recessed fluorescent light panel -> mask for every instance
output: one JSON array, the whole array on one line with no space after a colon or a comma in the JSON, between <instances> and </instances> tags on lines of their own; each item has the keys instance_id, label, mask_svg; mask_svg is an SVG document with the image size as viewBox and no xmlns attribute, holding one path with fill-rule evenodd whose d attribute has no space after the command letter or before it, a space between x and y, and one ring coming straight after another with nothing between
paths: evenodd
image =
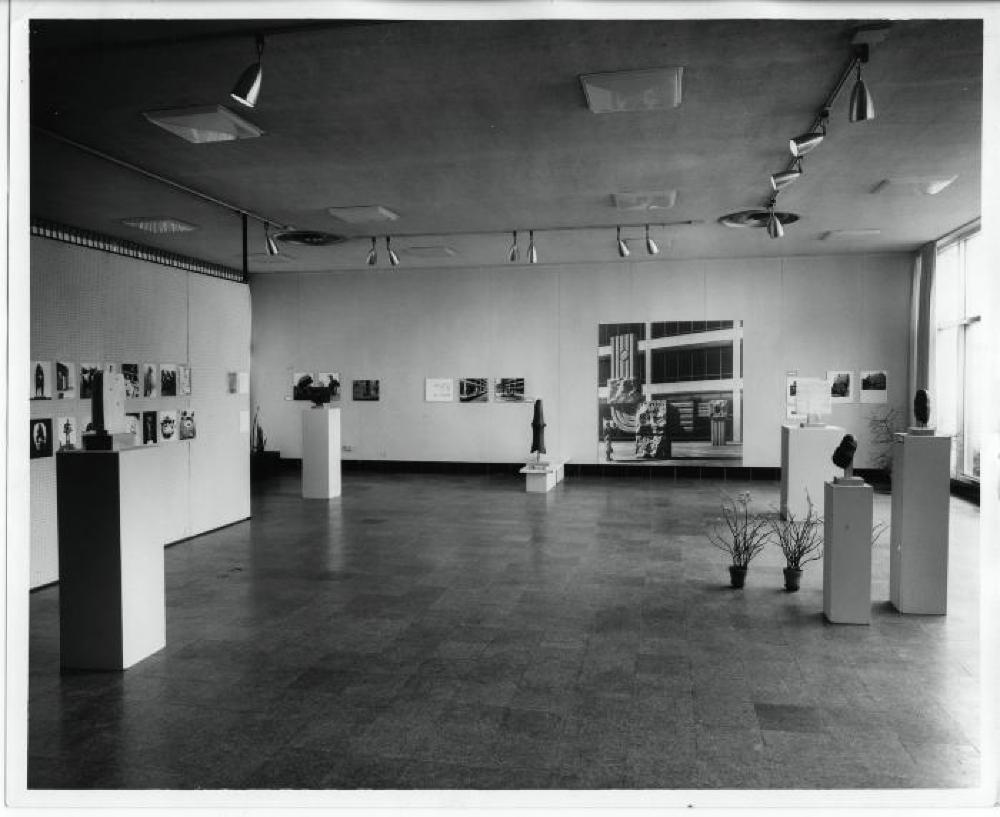
<instances>
[{"instance_id":1,"label":"recessed fluorescent light panel","mask_svg":"<svg viewBox=\"0 0 1000 817\"><path fill-rule=\"evenodd\" d=\"M825 232L821 237L821 240L852 239L858 238L873 237L877 236L881 234L881 230L877 228L860 228L854 229L834 230Z\"/></svg>"},{"instance_id":2,"label":"recessed fluorescent light panel","mask_svg":"<svg viewBox=\"0 0 1000 817\"><path fill-rule=\"evenodd\" d=\"M675 205L677 197L677 190L672 189L668 190L627 192L615 193L611 196L613 204L617 209L625 211L653 211L670 209Z\"/></svg>"},{"instance_id":3,"label":"recessed fluorescent light panel","mask_svg":"<svg viewBox=\"0 0 1000 817\"><path fill-rule=\"evenodd\" d=\"M264 132L224 106L212 105L178 109L157 110L143 113L148 121L191 143L200 144L259 137Z\"/></svg>"},{"instance_id":4,"label":"recessed fluorescent light panel","mask_svg":"<svg viewBox=\"0 0 1000 817\"><path fill-rule=\"evenodd\" d=\"M923 176L901 177L893 177L881 180L872 190L872 194L890 193L905 194L937 195L949 186L957 179L957 174L949 177Z\"/></svg>"},{"instance_id":5,"label":"recessed fluorescent light panel","mask_svg":"<svg viewBox=\"0 0 1000 817\"><path fill-rule=\"evenodd\" d=\"M146 232L156 234L168 234L185 233L197 229L195 225L171 218L133 217L121 220L124 225Z\"/></svg>"},{"instance_id":6,"label":"recessed fluorescent light panel","mask_svg":"<svg viewBox=\"0 0 1000 817\"><path fill-rule=\"evenodd\" d=\"M398 214L388 208L379 205L328 207L329 214L340 221L350 224L368 224L395 221L399 218Z\"/></svg>"},{"instance_id":7,"label":"recessed fluorescent light panel","mask_svg":"<svg viewBox=\"0 0 1000 817\"><path fill-rule=\"evenodd\" d=\"M407 256L424 259L447 259L455 256L456 252L453 248L441 245L428 245L426 246L413 246L401 248L400 252Z\"/></svg>"},{"instance_id":8,"label":"recessed fluorescent light panel","mask_svg":"<svg viewBox=\"0 0 1000 817\"><path fill-rule=\"evenodd\" d=\"M683 67L672 67L580 75L580 81L590 110L596 114L636 111L664 110L681 105Z\"/></svg>"}]
</instances>

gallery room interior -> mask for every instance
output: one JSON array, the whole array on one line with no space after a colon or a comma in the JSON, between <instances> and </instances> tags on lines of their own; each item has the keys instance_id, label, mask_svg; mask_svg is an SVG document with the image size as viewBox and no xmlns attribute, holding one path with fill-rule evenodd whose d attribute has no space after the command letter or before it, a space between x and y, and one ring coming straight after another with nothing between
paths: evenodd
<instances>
[{"instance_id":1,"label":"gallery room interior","mask_svg":"<svg viewBox=\"0 0 1000 817\"><path fill-rule=\"evenodd\" d=\"M350 805L451 796L501 804L527 792L577 804L610 792L617 803L722 804L736 792L782 803L976 805L995 801L994 607L1000 430L1000 339L989 189L997 161L981 148L996 136L995 12L982 5L944 19L906 17L898 5L849 19L809 5L799 19L705 18L672 6L653 20L590 14L567 19L235 18L109 19L47 14L44 2L12 20L11 115L12 127L11 312L25 327L11 332L11 455L24 475L7 483L13 536L7 598L24 623L8 632L8 800L20 804L138 803L152 789L166 798L311 794Z\"/></svg>"}]
</instances>

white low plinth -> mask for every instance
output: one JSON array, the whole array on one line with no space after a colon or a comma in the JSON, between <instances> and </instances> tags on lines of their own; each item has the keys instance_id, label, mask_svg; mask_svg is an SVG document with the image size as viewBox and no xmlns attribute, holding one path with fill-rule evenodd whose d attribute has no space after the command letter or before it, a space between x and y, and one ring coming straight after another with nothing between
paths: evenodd
<instances>
[{"instance_id":1,"label":"white low plinth","mask_svg":"<svg viewBox=\"0 0 1000 817\"><path fill-rule=\"evenodd\" d=\"M822 516L824 509L824 483L832 479L839 470L832 462L832 454L846 433L844 428L835 426L801 426L784 423L781 432L781 463L780 512L783 519L790 513L797 519L805 518L808 508L807 496L812 501L816 514Z\"/></svg>"},{"instance_id":2,"label":"white low plinth","mask_svg":"<svg viewBox=\"0 0 1000 817\"><path fill-rule=\"evenodd\" d=\"M932 436L922 433L895 434L893 453L890 553L890 601L899 612L917 614L945 614L947 606L948 555L949 549L950 437Z\"/></svg>"},{"instance_id":3,"label":"white low plinth","mask_svg":"<svg viewBox=\"0 0 1000 817\"><path fill-rule=\"evenodd\" d=\"M858 477L849 481L825 482L824 549L823 565L824 615L830 622L849 624L869 624L871 607L871 549L873 510L873 489Z\"/></svg>"},{"instance_id":4,"label":"white low plinth","mask_svg":"<svg viewBox=\"0 0 1000 817\"><path fill-rule=\"evenodd\" d=\"M340 408L306 408L302 413L302 497L309 499L326 499L341 496L341 459Z\"/></svg>"},{"instance_id":5,"label":"white low plinth","mask_svg":"<svg viewBox=\"0 0 1000 817\"><path fill-rule=\"evenodd\" d=\"M57 491L61 665L65 668L115 670L127 668L165 647L164 543L162 539L166 509L161 499L170 494L166 473L159 465L160 446L146 446L117 451L69 452L57 454Z\"/></svg>"},{"instance_id":6,"label":"white low plinth","mask_svg":"<svg viewBox=\"0 0 1000 817\"><path fill-rule=\"evenodd\" d=\"M526 476L526 491L544 493L552 490L558 482L564 479L566 459L549 462L540 465L534 464L530 462L518 472Z\"/></svg>"}]
</instances>

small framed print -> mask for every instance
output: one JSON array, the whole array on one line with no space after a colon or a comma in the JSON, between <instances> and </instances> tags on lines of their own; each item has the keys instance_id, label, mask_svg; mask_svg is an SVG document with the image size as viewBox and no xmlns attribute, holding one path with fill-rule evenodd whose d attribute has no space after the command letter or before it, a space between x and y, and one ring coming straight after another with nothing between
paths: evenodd
<instances>
[{"instance_id":1,"label":"small framed print","mask_svg":"<svg viewBox=\"0 0 1000 817\"><path fill-rule=\"evenodd\" d=\"M57 360L55 363L55 380L56 392L59 399L75 399L77 396L76 377L76 364L71 362Z\"/></svg>"},{"instance_id":2,"label":"small framed print","mask_svg":"<svg viewBox=\"0 0 1000 817\"><path fill-rule=\"evenodd\" d=\"M31 365L30 393L33 400L47 400L52 398L53 389L52 376L52 361L33 361Z\"/></svg>"},{"instance_id":3,"label":"small framed print","mask_svg":"<svg viewBox=\"0 0 1000 817\"><path fill-rule=\"evenodd\" d=\"M163 363L160 366L160 392L162 397L172 397L177 395L178 369L177 364Z\"/></svg>"},{"instance_id":4,"label":"small framed print","mask_svg":"<svg viewBox=\"0 0 1000 817\"><path fill-rule=\"evenodd\" d=\"M51 457L53 452L52 427L52 418L31 418L30 423L30 459Z\"/></svg>"}]
</instances>

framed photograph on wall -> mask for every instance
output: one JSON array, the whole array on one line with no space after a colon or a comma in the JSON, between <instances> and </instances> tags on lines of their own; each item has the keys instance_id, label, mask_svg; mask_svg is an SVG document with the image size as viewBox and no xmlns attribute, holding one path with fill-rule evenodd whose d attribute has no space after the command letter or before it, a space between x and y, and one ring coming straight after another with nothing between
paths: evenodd
<instances>
[{"instance_id":1,"label":"framed photograph on wall","mask_svg":"<svg viewBox=\"0 0 1000 817\"><path fill-rule=\"evenodd\" d=\"M184 440L190 440L196 438L195 412L191 409L186 409L180 411L179 428L179 439Z\"/></svg>"},{"instance_id":2,"label":"framed photograph on wall","mask_svg":"<svg viewBox=\"0 0 1000 817\"><path fill-rule=\"evenodd\" d=\"M158 420L156 411L146 411L142 413L142 444L147 445L158 444Z\"/></svg>"},{"instance_id":3,"label":"framed photograph on wall","mask_svg":"<svg viewBox=\"0 0 1000 817\"><path fill-rule=\"evenodd\" d=\"M126 413L126 426L133 436L133 445L137 446L142 445L142 422L140 413L135 412L133 413Z\"/></svg>"},{"instance_id":4,"label":"framed photograph on wall","mask_svg":"<svg viewBox=\"0 0 1000 817\"><path fill-rule=\"evenodd\" d=\"M160 366L160 388L162 397L172 397L177 395L177 391L178 369L176 364L168 363L162 363Z\"/></svg>"},{"instance_id":5,"label":"framed photograph on wall","mask_svg":"<svg viewBox=\"0 0 1000 817\"><path fill-rule=\"evenodd\" d=\"M144 363L142 366L142 396L145 398L156 398L158 395L159 377L158 366L154 363Z\"/></svg>"},{"instance_id":6,"label":"framed photograph on wall","mask_svg":"<svg viewBox=\"0 0 1000 817\"><path fill-rule=\"evenodd\" d=\"M850 370L828 370L826 374L826 378L830 385L831 402L834 404L855 402L854 391L855 378Z\"/></svg>"},{"instance_id":7,"label":"framed photograph on wall","mask_svg":"<svg viewBox=\"0 0 1000 817\"><path fill-rule=\"evenodd\" d=\"M451 378L425 378L425 402L454 402L454 380Z\"/></svg>"},{"instance_id":8,"label":"framed photograph on wall","mask_svg":"<svg viewBox=\"0 0 1000 817\"><path fill-rule=\"evenodd\" d=\"M125 395L126 399L138 399L141 395L141 390L139 374L139 363L123 363L121 367L124 378L125 386Z\"/></svg>"},{"instance_id":9,"label":"framed photograph on wall","mask_svg":"<svg viewBox=\"0 0 1000 817\"><path fill-rule=\"evenodd\" d=\"M80 398L90 400L93 396L93 389L94 377L100 370L100 366L94 363L86 362L82 362L79 369L80 393Z\"/></svg>"},{"instance_id":10,"label":"framed photograph on wall","mask_svg":"<svg viewBox=\"0 0 1000 817\"><path fill-rule=\"evenodd\" d=\"M55 380L56 392L59 399L73 399L77 397L76 380L76 364L72 362L62 361L55 361Z\"/></svg>"},{"instance_id":11,"label":"framed photograph on wall","mask_svg":"<svg viewBox=\"0 0 1000 817\"><path fill-rule=\"evenodd\" d=\"M316 385L322 387L327 387L330 391L330 398L331 402L341 400L341 378L339 372L326 372L318 372L316 376Z\"/></svg>"},{"instance_id":12,"label":"framed photograph on wall","mask_svg":"<svg viewBox=\"0 0 1000 817\"><path fill-rule=\"evenodd\" d=\"M482 378L461 378L459 381L459 401L463 403L478 402L487 402L489 394L489 379L484 377Z\"/></svg>"},{"instance_id":13,"label":"framed photograph on wall","mask_svg":"<svg viewBox=\"0 0 1000 817\"><path fill-rule=\"evenodd\" d=\"M191 381L191 367L187 364L178 364L178 394L188 396L192 394Z\"/></svg>"},{"instance_id":14,"label":"framed photograph on wall","mask_svg":"<svg viewBox=\"0 0 1000 817\"><path fill-rule=\"evenodd\" d=\"M30 423L30 459L52 457L53 448L52 431L52 418L31 418Z\"/></svg>"},{"instance_id":15,"label":"framed photograph on wall","mask_svg":"<svg viewBox=\"0 0 1000 817\"><path fill-rule=\"evenodd\" d=\"M862 370L860 374L860 403L887 403L887 370Z\"/></svg>"},{"instance_id":16,"label":"framed photograph on wall","mask_svg":"<svg viewBox=\"0 0 1000 817\"><path fill-rule=\"evenodd\" d=\"M52 374L52 361L33 361L31 365L30 393L33 400L44 400L51 399L53 391Z\"/></svg>"},{"instance_id":17,"label":"framed photograph on wall","mask_svg":"<svg viewBox=\"0 0 1000 817\"><path fill-rule=\"evenodd\" d=\"M354 401L379 401L380 397L380 382L377 378L373 380L354 380L352 383L352 396Z\"/></svg>"},{"instance_id":18,"label":"framed photograph on wall","mask_svg":"<svg viewBox=\"0 0 1000 817\"><path fill-rule=\"evenodd\" d=\"M76 418L71 416L58 417L56 421L56 432L58 440L58 451L68 451L77 449L80 443L79 438L79 431Z\"/></svg>"},{"instance_id":19,"label":"framed photograph on wall","mask_svg":"<svg viewBox=\"0 0 1000 817\"><path fill-rule=\"evenodd\" d=\"M170 442L175 442L178 438L178 411L173 409L158 411L158 429L161 441L165 443Z\"/></svg>"},{"instance_id":20,"label":"framed photograph on wall","mask_svg":"<svg viewBox=\"0 0 1000 817\"><path fill-rule=\"evenodd\" d=\"M305 372L294 372L292 378L292 400L310 400L309 390L315 383L315 379L313 373Z\"/></svg>"},{"instance_id":21,"label":"framed photograph on wall","mask_svg":"<svg viewBox=\"0 0 1000 817\"><path fill-rule=\"evenodd\" d=\"M495 380L495 397L498 402L503 402L508 403L525 401L525 383L524 378L504 378L502 377Z\"/></svg>"}]
</instances>

